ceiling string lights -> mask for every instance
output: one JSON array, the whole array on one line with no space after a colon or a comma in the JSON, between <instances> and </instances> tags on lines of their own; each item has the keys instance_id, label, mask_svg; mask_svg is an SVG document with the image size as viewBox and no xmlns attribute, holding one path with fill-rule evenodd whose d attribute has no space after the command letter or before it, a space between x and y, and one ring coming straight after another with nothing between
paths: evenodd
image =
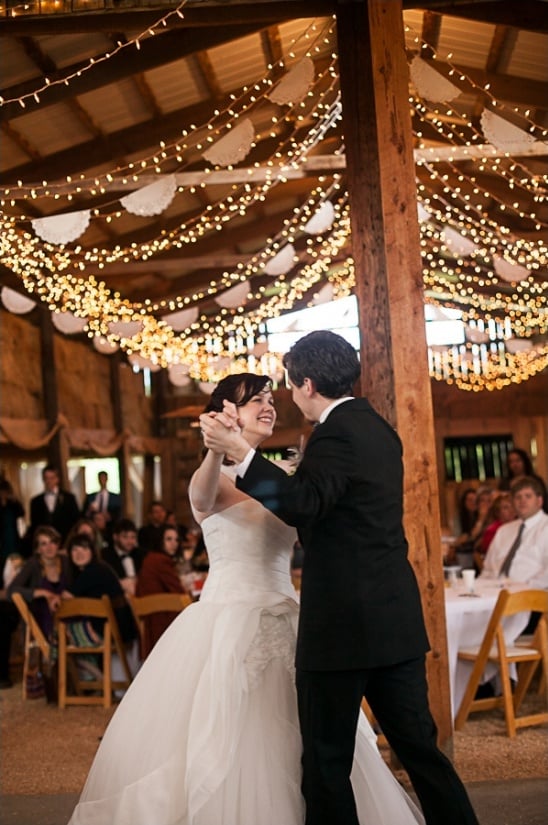
<instances>
[{"instance_id":1,"label":"ceiling string lights","mask_svg":"<svg viewBox=\"0 0 548 825\"><path fill-rule=\"evenodd\" d=\"M252 87L247 87L222 111L216 110L205 124L191 126L176 142L161 141L158 152L95 178L19 184L3 189L4 203L14 209L19 198L76 200L80 195L105 196L112 189L136 190L141 185L181 171L199 153L203 154L255 113L259 104L267 106L280 70L298 67L298 59L321 55L327 58L302 100L286 105L282 120L293 129L289 137L281 137L267 164L271 171L261 183L234 184L229 194L207 204L199 215L145 243L107 249L44 243L25 228L25 215L4 218L0 257L22 280L29 294L46 302L52 311L70 313L86 321L86 333L154 367L188 366L190 376L202 381L217 380L229 371L251 368L270 372L279 366L273 353L257 354L264 340L265 320L311 301L313 290L326 281L332 285L335 298L351 293L355 282L354 264L345 252L350 232L347 197L340 174L322 177L305 202L288 217L260 251L201 290L164 301L134 304L110 290L97 273L107 272L112 261L148 260L169 247L182 248L209 232L222 230L233 217L243 216L254 203L265 201L274 186L285 183L282 165L297 169L341 115L336 58L331 45L333 20L325 28L310 27L305 34L305 44L291 50L289 68L283 59ZM486 201L497 201L501 217L511 215L538 231L546 224L520 206L520 191L532 197L539 206L546 200L546 176L535 175L508 153L500 157L473 157L477 172L461 172L450 154L438 157L417 132L418 145L433 152L418 161L419 220L426 302L462 310L464 320L489 340L428 351L431 376L468 390L494 389L524 380L547 366L548 348L540 337L547 333L547 246L531 234L523 238L487 214ZM485 138L464 113L440 99L438 106L414 93L410 98L419 119L456 147L477 147ZM223 305L212 309L212 301L240 283L255 307ZM197 309L180 335L162 319L163 313ZM533 140L546 139L546 131L532 121L529 113L514 109L511 118L524 122ZM448 94L458 96L466 83L479 88L450 64ZM114 220L122 214L111 200L91 210L90 217ZM276 113L267 127L256 127L254 139L284 135ZM485 184L485 172L503 181L508 193L494 195ZM306 229L320 212L332 211L331 220L314 234ZM492 109L505 110L488 90L483 88ZM304 137L300 132L305 121L313 123ZM219 163L212 162L205 172L219 170ZM457 112L459 124L447 125ZM517 338L522 349L510 350ZM199 187L207 187L207 173Z\"/></svg>"},{"instance_id":2,"label":"ceiling string lights","mask_svg":"<svg viewBox=\"0 0 548 825\"><path fill-rule=\"evenodd\" d=\"M88 63L72 73L68 74L61 78L51 79L45 76L43 84L30 92L15 98L5 99L0 95L0 107L17 102L24 109L29 101L40 104L42 95L49 89L59 85L69 86L71 81L97 66L113 57L124 49L134 46L139 50L142 40L150 36L154 36L163 27L167 27L168 21L175 16L184 19L183 9L187 4L189 0L181 0L177 8L169 12L138 35L124 43L119 41L114 49L102 55L88 59Z\"/></svg>"}]
</instances>

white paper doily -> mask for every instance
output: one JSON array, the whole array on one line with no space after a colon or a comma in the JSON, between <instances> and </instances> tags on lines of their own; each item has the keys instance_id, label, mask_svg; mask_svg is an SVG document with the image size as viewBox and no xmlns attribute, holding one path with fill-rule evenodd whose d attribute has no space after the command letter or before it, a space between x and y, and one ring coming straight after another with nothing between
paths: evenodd
<instances>
[{"instance_id":1,"label":"white paper doily","mask_svg":"<svg viewBox=\"0 0 548 825\"><path fill-rule=\"evenodd\" d=\"M494 268L497 275L505 281L510 283L519 282L527 279L530 273L528 269L520 265L510 262L503 258L497 256L493 258Z\"/></svg>"},{"instance_id":2,"label":"white paper doily","mask_svg":"<svg viewBox=\"0 0 548 825\"><path fill-rule=\"evenodd\" d=\"M445 227L442 233L445 245L454 253L466 257L471 255L477 248L477 246L475 242L463 236L458 232L450 227Z\"/></svg>"},{"instance_id":3,"label":"white paper doily","mask_svg":"<svg viewBox=\"0 0 548 825\"><path fill-rule=\"evenodd\" d=\"M82 235L89 225L91 210L88 209L75 212L35 219L31 221L34 232L44 241L55 244L64 244L69 243Z\"/></svg>"},{"instance_id":4,"label":"white paper doily","mask_svg":"<svg viewBox=\"0 0 548 825\"><path fill-rule=\"evenodd\" d=\"M332 225L335 217L334 207L331 201L326 200L319 208L306 224L304 227L304 231L309 234L317 235L322 233L329 229Z\"/></svg>"},{"instance_id":5,"label":"white paper doily","mask_svg":"<svg viewBox=\"0 0 548 825\"><path fill-rule=\"evenodd\" d=\"M128 195L123 197L120 202L125 209L132 214L140 216L153 216L161 213L169 206L173 199L177 188L176 176L172 174L163 177L153 183L135 191Z\"/></svg>"},{"instance_id":6,"label":"white paper doily","mask_svg":"<svg viewBox=\"0 0 548 825\"><path fill-rule=\"evenodd\" d=\"M287 244L272 258L267 263L264 268L265 272L270 275L279 275L284 274L292 268L295 262L295 247L291 244Z\"/></svg>"},{"instance_id":7,"label":"white paper doily","mask_svg":"<svg viewBox=\"0 0 548 825\"><path fill-rule=\"evenodd\" d=\"M51 315L52 322L57 330L65 334L75 334L83 331L88 323L86 318L79 317L68 311L62 312L52 312Z\"/></svg>"},{"instance_id":8,"label":"white paper doily","mask_svg":"<svg viewBox=\"0 0 548 825\"><path fill-rule=\"evenodd\" d=\"M466 325L464 329L466 339L472 343L477 344L487 343L490 339L488 333L477 328Z\"/></svg>"},{"instance_id":9,"label":"white paper doily","mask_svg":"<svg viewBox=\"0 0 548 825\"><path fill-rule=\"evenodd\" d=\"M420 97L433 102L451 101L461 94L461 90L457 86L447 79L425 61L417 55L412 61L410 65L410 77Z\"/></svg>"},{"instance_id":10,"label":"white paper doily","mask_svg":"<svg viewBox=\"0 0 548 825\"><path fill-rule=\"evenodd\" d=\"M253 124L249 118L246 118L237 126L203 153L203 156L209 163L223 167L236 164L245 158L249 152L255 138L255 132Z\"/></svg>"},{"instance_id":11,"label":"white paper doily","mask_svg":"<svg viewBox=\"0 0 548 825\"><path fill-rule=\"evenodd\" d=\"M23 295L8 287L4 286L1 290L0 294L2 302L7 310L15 314L25 314L31 311L36 304L36 302L24 295Z\"/></svg>"},{"instance_id":12,"label":"white paper doily","mask_svg":"<svg viewBox=\"0 0 548 825\"><path fill-rule=\"evenodd\" d=\"M510 338L506 340L505 339L504 344L507 351L512 354L516 354L520 352L524 352L533 349L533 343L530 339L518 338Z\"/></svg>"},{"instance_id":13,"label":"white paper doily","mask_svg":"<svg viewBox=\"0 0 548 825\"><path fill-rule=\"evenodd\" d=\"M93 339L93 345L96 350L102 354L111 355L119 349L119 345L115 343L111 343L108 339L103 336L95 336Z\"/></svg>"},{"instance_id":14,"label":"white paper doily","mask_svg":"<svg viewBox=\"0 0 548 825\"><path fill-rule=\"evenodd\" d=\"M516 153L529 147L536 142L533 136L493 112L489 110L483 110L480 120L483 133L487 141L501 151L512 153Z\"/></svg>"},{"instance_id":15,"label":"white paper doily","mask_svg":"<svg viewBox=\"0 0 548 825\"><path fill-rule=\"evenodd\" d=\"M176 331L179 332L187 328L197 319L199 312L198 307L189 307L189 308L181 310L162 316L162 320Z\"/></svg>"},{"instance_id":16,"label":"white paper doily","mask_svg":"<svg viewBox=\"0 0 548 825\"><path fill-rule=\"evenodd\" d=\"M241 282L221 293L216 294L214 297L215 302L220 306L224 308L236 308L242 306L244 306L247 301L250 288L249 280Z\"/></svg>"},{"instance_id":17,"label":"white paper doily","mask_svg":"<svg viewBox=\"0 0 548 825\"><path fill-rule=\"evenodd\" d=\"M333 300L334 290L333 285L329 282L328 282L322 286L322 288L312 297L312 304L317 305L329 302Z\"/></svg>"},{"instance_id":18,"label":"white paper doily","mask_svg":"<svg viewBox=\"0 0 548 825\"><path fill-rule=\"evenodd\" d=\"M298 102L304 98L313 82L315 69L314 64L311 58L305 57L286 74L274 88L268 96L270 100L275 103L281 105Z\"/></svg>"},{"instance_id":19,"label":"white paper doily","mask_svg":"<svg viewBox=\"0 0 548 825\"><path fill-rule=\"evenodd\" d=\"M123 338L131 338L142 329L142 321L121 321L117 322L111 322L107 325L110 332Z\"/></svg>"},{"instance_id":20,"label":"white paper doily","mask_svg":"<svg viewBox=\"0 0 548 825\"><path fill-rule=\"evenodd\" d=\"M192 380L189 375L189 366L185 364L173 364L168 369L168 377L171 384L178 387L188 386Z\"/></svg>"}]
</instances>

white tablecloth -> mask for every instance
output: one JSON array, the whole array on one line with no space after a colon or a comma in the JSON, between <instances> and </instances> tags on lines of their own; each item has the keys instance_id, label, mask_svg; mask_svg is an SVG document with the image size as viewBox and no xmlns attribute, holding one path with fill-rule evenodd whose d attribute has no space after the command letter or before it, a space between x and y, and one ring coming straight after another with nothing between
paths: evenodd
<instances>
[{"instance_id":1,"label":"white tablecloth","mask_svg":"<svg viewBox=\"0 0 548 825\"><path fill-rule=\"evenodd\" d=\"M499 582L475 581L475 596L465 595L463 584L460 579L458 586L453 588L445 588L445 602L450 686L451 694L452 716L455 717L464 694L473 665L467 662L459 661L457 656L459 648L477 645L481 643L490 618L502 586ZM506 644L512 644L528 623L530 613L519 613L504 620ZM512 592L529 588L526 584L516 583L507 583L503 586ZM491 664L485 674L486 679L496 674L496 667Z\"/></svg>"}]
</instances>

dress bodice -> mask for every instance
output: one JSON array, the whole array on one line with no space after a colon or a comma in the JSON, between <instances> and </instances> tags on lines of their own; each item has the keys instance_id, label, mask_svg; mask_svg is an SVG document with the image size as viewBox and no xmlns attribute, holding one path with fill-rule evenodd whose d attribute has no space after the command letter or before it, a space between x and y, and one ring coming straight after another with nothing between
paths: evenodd
<instances>
[{"instance_id":1,"label":"dress bodice","mask_svg":"<svg viewBox=\"0 0 548 825\"><path fill-rule=\"evenodd\" d=\"M286 525L253 499L246 499L206 518L202 523L202 530L208 553L210 565L209 574L201 595L201 601L240 601L265 603L265 598L271 593L274 600L284 597L295 598L295 591L291 582L290 567L291 551L297 536L294 528Z\"/></svg>"}]
</instances>

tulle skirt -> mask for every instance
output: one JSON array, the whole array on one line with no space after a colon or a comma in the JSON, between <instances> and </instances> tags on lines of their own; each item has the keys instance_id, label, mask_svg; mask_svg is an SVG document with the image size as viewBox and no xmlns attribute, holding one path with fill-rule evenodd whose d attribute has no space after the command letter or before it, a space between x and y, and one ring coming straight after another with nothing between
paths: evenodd
<instances>
[{"instance_id":1,"label":"tulle skirt","mask_svg":"<svg viewBox=\"0 0 548 825\"><path fill-rule=\"evenodd\" d=\"M287 599L269 607L238 604L197 603L185 609L158 641L116 711L101 742L80 800L68 825L304 825L304 803L300 792L301 748L294 683L293 660L298 609L294 601ZM379 756L374 735L365 717L361 714L352 779L362 825L412 825L423 820Z\"/></svg>"}]
</instances>

